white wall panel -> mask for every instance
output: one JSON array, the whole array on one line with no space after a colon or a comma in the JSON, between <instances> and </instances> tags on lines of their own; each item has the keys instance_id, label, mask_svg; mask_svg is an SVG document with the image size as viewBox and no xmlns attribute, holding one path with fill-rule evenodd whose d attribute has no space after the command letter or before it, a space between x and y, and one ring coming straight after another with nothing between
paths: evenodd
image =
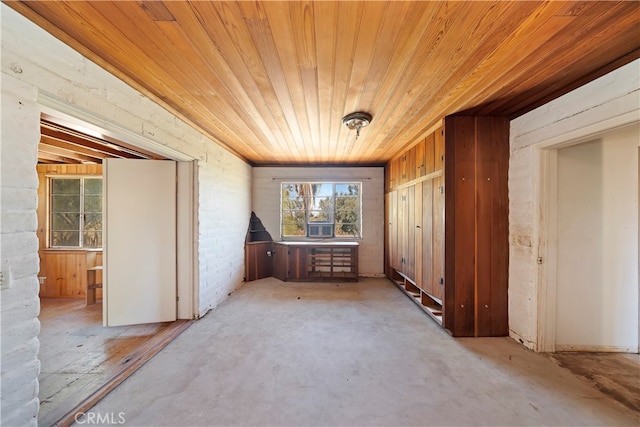
<instances>
[{"instance_id":1,"label":"white wall panel","mask_svg":"<svg viewBox=\"0 0 640 427\"><path fill-rule=\"evenodd\" d=\"M359 254L359 275L384 275L384 167L315 167L311 168L291 167L254 167L253 172L253 209L271 235L274 240L280 240L280 184L284 181L307 181L316 180L335 181L342 180L362 182L362 191L363 237L360 241Z\"/></svg>"}]
</instances>

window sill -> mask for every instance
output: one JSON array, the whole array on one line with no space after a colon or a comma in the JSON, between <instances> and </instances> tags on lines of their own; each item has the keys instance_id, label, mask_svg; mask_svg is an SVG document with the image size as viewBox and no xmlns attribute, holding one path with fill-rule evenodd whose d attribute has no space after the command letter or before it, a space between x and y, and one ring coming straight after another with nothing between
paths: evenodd
<instances>
[{"instance_id":1,"label":"window sill","mask_svg":"<svg viewBox=\"0 0 640 427\"><path fill-rule=\"evenodd\" d=\"M40 252L47 253L78 253L97 252L101 252L104 250L101 248L45 248L40 250L42 251Z\"/></svg>"}]
</instances>

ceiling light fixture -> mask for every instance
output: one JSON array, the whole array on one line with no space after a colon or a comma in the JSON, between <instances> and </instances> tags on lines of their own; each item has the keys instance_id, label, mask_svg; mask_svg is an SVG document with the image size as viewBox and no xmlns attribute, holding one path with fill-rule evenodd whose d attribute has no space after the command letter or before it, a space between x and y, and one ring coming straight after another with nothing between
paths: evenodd
<instances>
[{"instance_id":1,"label":"ceiling light fixture","mask_svg":"<svg viewBox=\"0 0 640 427\"><path fill-rule=\"evenodd\" d=\"M370 124L372 118L371 114L364 112L354 112L343 117L342 122L346 126L351 130L356 130L356 139L359 137L361 128L365 127Z\"/></svg>"}]
</instances>

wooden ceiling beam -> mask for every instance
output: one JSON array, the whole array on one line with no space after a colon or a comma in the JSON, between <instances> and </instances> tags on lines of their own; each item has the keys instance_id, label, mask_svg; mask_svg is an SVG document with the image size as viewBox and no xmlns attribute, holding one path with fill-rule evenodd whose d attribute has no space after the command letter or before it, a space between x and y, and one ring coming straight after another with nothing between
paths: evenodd
<instances>
[{"instance_id":1,"label":"wooden ceiling beam","mask_svg":"<svg viewBox=\"0 0 640 427\"><path fill-rule=\"evenodd\" d=\"M83 146L76 144L70 143L54 138L52 138L47 135L41 135L41 144L43 144L61 149L72 152L75 152L92 158L99 162L104 158L113 157L124 158L121 156L112 156L106 153Z\"/></svg>"},{"instance_id":2,"label":"wooden ceiling beam","mask_svg":"<svg viewBox=\"0 0 640 427\"><path fill-rule=\"evenodd\" d=\"M53 154L45 152L38 151L38 160L48 163L74 164L81 164L81 161L68 157Z\"/></svg>"},{"instance_id":3,"label":"wooden ceiling beam","mask_svg":"<svg viewBox=\"0 0 640 427\"><path fill-rule=\"evenodd\" d=\"M41 134L53 139L82 147L86 147L106 154L113 157L136 159L147 159L151 158L150 156L104 141L71 131L66 131L46 123L42 122L41 127Z\"/></svg>"},{"instance_id":4,"label":"wooden ceiling beam","mask_svg":"<svg viewBox=\"0 0 640 427\"><path fill-rule=\"evenodd\" d=\"M68 158L74 159L82 163L103 163L101 158L92 157L81 154L76 151L61 148L42 142L39 143L38 150L39 153L46 153L60 156Z\"/></svg>"}]
</instances>

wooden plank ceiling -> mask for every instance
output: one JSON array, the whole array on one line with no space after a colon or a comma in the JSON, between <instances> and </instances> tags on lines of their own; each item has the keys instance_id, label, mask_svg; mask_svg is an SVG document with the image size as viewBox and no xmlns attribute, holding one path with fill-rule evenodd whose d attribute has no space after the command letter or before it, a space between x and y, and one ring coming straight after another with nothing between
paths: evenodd
<instances>
[{"instance_id":1,"label":"wooden plank ceiling","mask_svg":"<svg viewBox=\"0 0 640 427\"><path fill-rule=\"evenodd\" d=\"M268 2L256 1L44 1L8 2L11 7L127 82L252 164L382 164L417 142L446 115L460 113L516 117L639 56L640 43L640 1L537 2L513 1L483 2L367 1ZM342 124L343 115L362 110L374 116L371 124L363 129L359 138Z\"/></svg>"}]
</instances>

